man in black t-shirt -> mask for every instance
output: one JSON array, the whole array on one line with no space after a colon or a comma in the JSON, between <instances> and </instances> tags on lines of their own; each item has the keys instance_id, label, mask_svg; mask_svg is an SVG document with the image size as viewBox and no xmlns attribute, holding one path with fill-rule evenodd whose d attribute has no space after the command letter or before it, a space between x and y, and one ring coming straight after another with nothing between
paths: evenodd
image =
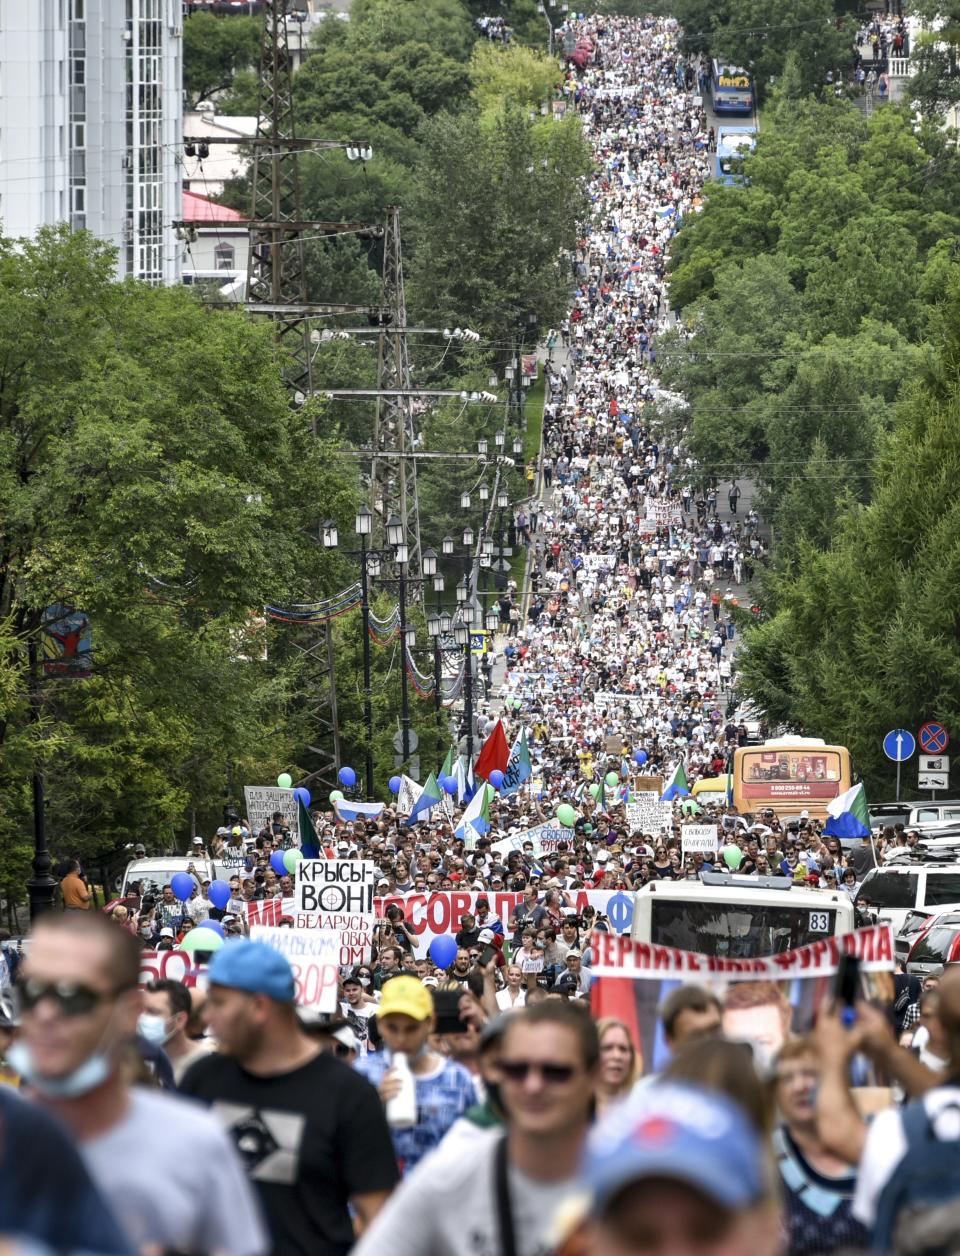
<instances>
[{"instance_id":1,"label":"man in black t-shirt","mask_svg":"<svg viewBox=\"0 0 960 1256\"><path fill-rule=\"evenodd\" d=\"M221 1050L194 1064L183 1079L180 1090L211 1105L233 1138L260 1197L271 1233L273 1256L345 1256L354 1242L354 1228L347 1208L352 1205L362 1229L370 1224L399 1178L392 1143L380 1098L370 1083L333 1055L323 1053L302 1031L296 1016L294 978L287 958L262 943L244 940L227 944L214 958L209 971L210 987L205 1013Z\"/></svg>"}]
</instances>

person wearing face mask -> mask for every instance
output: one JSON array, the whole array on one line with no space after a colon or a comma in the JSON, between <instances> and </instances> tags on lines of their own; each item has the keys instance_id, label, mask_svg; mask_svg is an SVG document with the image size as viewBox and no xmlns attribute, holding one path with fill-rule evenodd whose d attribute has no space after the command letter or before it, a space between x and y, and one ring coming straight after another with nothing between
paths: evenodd
<instances>
[{"instance_id":1,"label":"person wearing face mask","mask_svg":"<svg viewBox=\"0 0 960 1256\"><path fill-rule=\"evenodd\" d=\"M126 1080L125 1055L136 1032L142 1002L139 988L140 950L134 938L97 913L46 914L36 925L16 984L23 1026L7 1058L37 1103L60 1119L75 1139L87 1167L133 1247L215 1252L238 1256L265 1256L270 1247L259 1211L234 1149L215 1119L182 1099L150 1088L131 1087ZM156 1173L156 1135L159 1130L178 1152Z\"/></svg>"},{"instance_id":2,"label":"person wearing face mask","mask_svg":"<svg viewBox=\"0 0 960 1256\"><path fill-rule=\"evenodd\" d=\"M206 1039L198 1041L188 1038L186 1032L192 1010L191 991L180 983L166 979L153 982L143 991L143 1009L138 1020L138 1034L165 1053L171 1064L175 1083L179 1084L191 1064L211 1049Z\"/></svg>"}]
</instances>

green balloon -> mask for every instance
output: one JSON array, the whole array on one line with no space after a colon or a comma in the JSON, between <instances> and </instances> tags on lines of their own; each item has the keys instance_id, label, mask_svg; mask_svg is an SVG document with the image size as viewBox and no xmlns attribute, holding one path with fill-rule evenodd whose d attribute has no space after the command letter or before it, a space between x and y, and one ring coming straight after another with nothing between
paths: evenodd
<instances>
[{"instance_id":1,"label":"green balloon","mask_svg":"<svg viewBox=\"0 0 960 1256\"><path fill-rule=\"evenodd\" d=\"M297 865L303 858L301 850L294 848L290 848L285 851L283 855L283 863L288 873L294 874Z\"/></svg>"},{"instance_id":2,"label":"green balloon","mask_svg":"<svg viewBox=\"0 0 960 1256\"><path fill-rule=\"evenodd\" d=\"M595 783L589 786L589 792L592 798L595 799L599 796L600 790L600 785Z\"/></svg>"},{"instance_id":3,"label":"green balloon","mask_svg":"<svg viewBox=\"0 0 960 1256\"><path fill-rule=\"evenodd\" d=\"M576 813L573 807L568 804L561 804L557 809L556 814L556 818L560 825L564 827L573 827L576 821Z\"/></svg>"},{"instance_id":4,"label":"green balloon","mask_svg":"<svg viewBox=\"0 0 960 1256\"><path fill-rule=\"evenodd\" d=\"M736 871L740 867L743 858L742 853L736 845L726 845L722 852L725 865L732 871Z\"/></svg>"},{"instance_id":5,"label":"green balloon","mask_svg":"<svg viewBox=\"0 0 960 1256\"><path fill-rule=\"evenodd\" d=\"M342 791L338 790L330 791L329 798L332 804L343 799L344 795Z\"/></svg>"},{"instance_id":6,"label":"green balloon","mask_svg":"<svg viewBox=\"0 0 960 1256\"><path fill-rule=\"evenodd\" d=\"M586 823L583 827L584 833L588 835L593 833L593 827L591 823Z\"/></svg>"},{"instance_id":7,"label":"green balloon","mask_svg":"<svg viewBox=\"0 0 960 1256\"><path fill-rule=\"evenodd\" d=\"M284 772L279 775L277 779L277 784L279 788L288 789L292 787L292 776L288 773Z\"/></svg>"},{"instance_id":8,"label":"green balloon","mask_svg":"<svg viewBox=\"0 0 960 1256\"><path fill-rule=\"evenodd\" d=\"M616 772L611 772L606 775L605 780L607 787L613 789L619 784L619 778Z\"/></svg>"},{"instance_id":9,"label":"green balloon","mask_svg":"<svg viewBox=\"0 0 960 1256\"><path fill-rule=\"evenodd\" d=\"M224 939L220 937L218 933L208 928L193 928L184 938L179 947L180 951L191 954L197 951L208 952L219 951L224 945Z\"/></svg>"},{"instance_id":10,"label":"green balloon","mask_svg":"<svg viewBox=\"0 0 960 1256\"><path fill-rule=\"evenodd\" d=\"M686 799L681 804L681 812L685 815L696 815L701 814L702 810L700 806L692 799Z\"/></svg>"}]
</instances>

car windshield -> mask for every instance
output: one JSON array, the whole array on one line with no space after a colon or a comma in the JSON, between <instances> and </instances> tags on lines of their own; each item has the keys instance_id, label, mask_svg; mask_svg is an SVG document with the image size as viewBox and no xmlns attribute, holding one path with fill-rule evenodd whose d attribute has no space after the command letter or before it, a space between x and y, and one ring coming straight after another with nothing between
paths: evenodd
<instances>
[{"instance_id":1,"label":"car windshield","mask_svg":"<svg viewBox=\"0 0 960 1256\"><path fill-rule=\"evenodd\" d=\"M960 925L942 925L932 927L927 933L918 940L910 954L910 961L945 963L952 943L960 930Z\"/></svg>"},{"instance_id":2,"label":"car windshield","mask_svg":"<svg viewBox=\"0 0 960 1256\"><path fill-rule=\"evenodd\" d=\"M911 908L916 905L917 887L917 875L913 873L903 873L891 871L877 871L865 879L857 896L857 903L867 903L880 908Z\"/></svg>"}]
</instances>

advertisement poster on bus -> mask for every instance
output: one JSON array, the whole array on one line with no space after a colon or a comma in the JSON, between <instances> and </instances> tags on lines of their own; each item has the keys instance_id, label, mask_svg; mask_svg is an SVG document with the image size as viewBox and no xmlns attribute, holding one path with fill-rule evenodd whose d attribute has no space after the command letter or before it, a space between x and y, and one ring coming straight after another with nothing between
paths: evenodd
<instances>
[{"instance_id":1,"label":"advertisement poster on bus","mask_svg":"<svg viewBox=\"0 0 960 1256\"><path fill-rule=\"evenodd\" d=\"M786 749L763 747L741 751L739 755L739 791L746 802L752 799L793 801L833 799L839 794L842 771L841 756L836 750L814 746Z\"/></svg>"},{"instance_id":2,"label":"advertisement poster on bus","mask_svg":"<svg viewBox=\"0 0 960 1256\"><path fill-rule=\"evenodd\" d=\"M719 1002L722 1032L727 1039L748 1043L760 1071L766 1071L786 1038L810 1032L819 1009L830 1000L841 955L855 955L859 961L862 998L885 1006L893 997L894 952L891 926L878 925L823 939L808 945L763 958L734 960L607 935L595 940L590 1012L598 1019L611 1016L624 1021L641 1049L644 1073L659 1072L670 1056L657 1010L665 998L681 984L690 983L709 989Z\"/></svg>"}]
</instances>

